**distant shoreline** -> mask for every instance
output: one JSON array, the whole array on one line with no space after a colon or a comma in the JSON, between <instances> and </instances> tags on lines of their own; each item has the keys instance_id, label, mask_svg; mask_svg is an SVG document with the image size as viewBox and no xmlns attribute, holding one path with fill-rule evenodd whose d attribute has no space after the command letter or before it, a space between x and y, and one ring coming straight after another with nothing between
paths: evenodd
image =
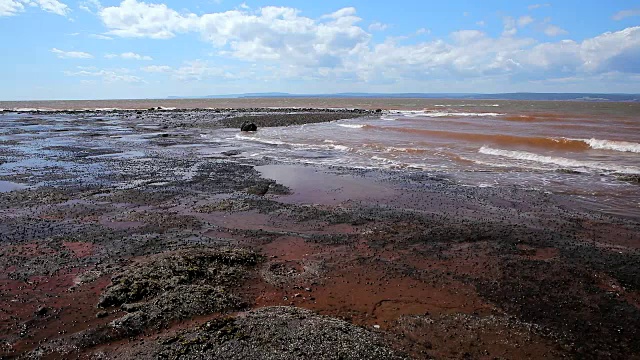
<instances>
[{"instance_id":1,"label":"distant shoreline","mask_svg":"<svg viewBox=\"0 0 640 360\"><path fill-rule=\"evenodd\" d=\"M470 104L477 104L489 101L496 105L519 104L530 102L550 102L548 104L573 102L581 104L640 104L640 100L606 100L558 100L488 99L448 98L375 97L244 97L242 98L196 98L174 99L132 99L110 100L45 100L23 101L0 101L0 111L38 112L57 111L142 111L151 109L168 111L177 110L249 109L254 108L285 109L302 109L307 108L320 109L413 110L422 110L431 106Z\"/></svg>"},{"instance_id":2,"label":"distant shoreline","mask_svg":"<svg viewBox=\"0 0 640 360\"><path fill-rule=\"evenodd\" d=\"M537 101L569 101L592 102L640 102L640 94L626 93L488 93L484 94L480 93L347 93L325 94L300 94L278 93L245 93L243 94L189 96L170 96L162 98L146 98L134 99L130 98L116 99L91 99L39 100L0 100L0 110L3 103L55 102L76 102L89 101L93 102L122 101L130 102L149 101L169 101L186 100L190 101L201 100L236 100L259 99L274 99L278 100L291 99L417 99L448 100L480 100Z\"/></svg>"}]
</instances>

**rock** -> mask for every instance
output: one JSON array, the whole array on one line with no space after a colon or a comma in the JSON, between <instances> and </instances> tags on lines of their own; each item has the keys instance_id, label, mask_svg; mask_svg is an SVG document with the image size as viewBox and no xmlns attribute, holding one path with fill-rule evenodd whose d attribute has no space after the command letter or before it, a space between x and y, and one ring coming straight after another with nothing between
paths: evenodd
<instances>
[{"instance_id":1,"label":"rock","mask_svg":"<svg viewBox=\"0 0 640 360\"><path fill-rule=\"evenodd\" d=\"M108 316L108 312L106 311L101 311L96 314L96 318L103 318Z\"/></svg>"},{"instance_id":2,"label":"rock","mask_svg":"<svg viewBox=\"0 0 640 360\"><path fill-rule=\"evenodd\" d=\"M377 109L376 108L375 113L381 113L382 111L382 109Z\"/></svg>"},{"instance_id":3,"label":"rock","mask_svg":"<svg viewBox=\"0 0 640 360\"><path fill-rule=\"evenodd\" d=\"M254 123L250 122L244 122L241 126L241 131L257 131L257 127Z\"/></svg>"},{"instance_id":4,"label":"rock","mask_svg":"<svg viewBox=\"0 0 640 360\"><path fill-rule=\"evenodd\" d=\"M617 177L618 180L623 181L640 184L640 175L636 174L633 174L629 175L622 175Z\"/></svg>"},{"instance_id":5,"label":"rock","mask_svg":"<svg viewBox=\"0 0 640 360\"><path fill-rule=\"evenodd\" d=\"M48 313L49 309L46 307L42 306L38 308L35 313L38 316L44 316Z\"/></svg>"},{"instance_id":6,"label":"rock","mask_svg":"<svg viewBox=\"0 0 640 360\"><path fill-rule=\"evenodd\" d=\"M238 155L242 153L242 151L238 150L228 150L230 151L225 151L221 153L222 155L229 156L234 156Z\"/></svg>"},{"instance_id":7,"label":"rock","mask_svg":"<svg viewBox=\"0 0 640 360\"><path fill-rule=\"evenodd\" d=\"M267 360L310 359L337 359L352 360L361 359L396 360L407 359L404 355L393 350L382 336L367 330L337 319L319 315L311 311L292 307L268 307L250 311L240 316L214 319L201 326L182 331L172 336L158 339L152 348L144 349L140 347L140 353L146 353L140 359L164 358L169 359L263 359ZM114 352L113 359L130 358L131 353L121 354Z\"/></svg>"}]
</instances>

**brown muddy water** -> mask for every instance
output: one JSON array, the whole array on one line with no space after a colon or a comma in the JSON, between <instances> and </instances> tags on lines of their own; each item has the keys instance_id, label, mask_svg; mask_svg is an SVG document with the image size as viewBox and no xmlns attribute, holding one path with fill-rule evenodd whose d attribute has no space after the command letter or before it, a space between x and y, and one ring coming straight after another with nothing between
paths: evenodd
<instances>
[{"instance_id":1,"label":"brown muddy water","mask_svg":"<svg viewBox=\"0 0 640 360\"><path fill-rule=\"evenodd\" d=\"M570 195L594 209L620 215L634 215L640 208L640 191L636 181L640 175L640 103L549 102L533 101L417 99L327 99L279 98L275 99L212 99L7 102L0 102L0 108L19 110L146 109L152 107L167 109L216 108L291 107L384 109L382 116L287 127L263 128L254 133L241 133L217 129L201 133L202 144L191 149L203 157L215 152L207 143L222 143L229 147L241 149L244 156L254 159L268 159L284 163L433 172L447 175L464 184L487 187L516 186Z\"/></svg>"}]
</instances>

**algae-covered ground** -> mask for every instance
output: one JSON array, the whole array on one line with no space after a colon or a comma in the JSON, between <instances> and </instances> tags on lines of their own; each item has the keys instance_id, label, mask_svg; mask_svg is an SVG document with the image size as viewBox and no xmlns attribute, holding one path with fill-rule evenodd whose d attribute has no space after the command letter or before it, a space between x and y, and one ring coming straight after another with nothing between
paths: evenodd
<instances>
[{"instance_id":1,"label":"algae-covered ground","mask_svg":"<svg viewBox=\"0 0 640 360\"><path fill-rule=\"evenodd\" d=\"M453 359L520 358L640 359L640 223L583 209L571 198L528 189L464 187L444 175L417 171L392 171L286 165L247 155L246 149L217 135L248 120L262 126L284 126L364 116L377 116L375 112L304 109L231 109L223 110L139 111L56 113L2 113L0 121L0 358L158 359ZM303 184L319 177L324 179L312 193ZM287 177L299 177L288 185Z\"/></svg>"}]
</instances>

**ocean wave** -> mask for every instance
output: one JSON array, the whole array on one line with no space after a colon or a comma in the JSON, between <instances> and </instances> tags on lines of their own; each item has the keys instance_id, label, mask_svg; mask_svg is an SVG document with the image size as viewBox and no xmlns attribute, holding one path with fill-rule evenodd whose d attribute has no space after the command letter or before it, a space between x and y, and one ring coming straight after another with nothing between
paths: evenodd
<instances>
[{"instance_id":1,"label":"ocean wave","mask_svg":"<svg viewBox=\"0 0 640 360\"><path fill-rule=\"evenodd\" d=\"M433 111L428 110L424 111L398 111L393 114L398 114L407 117L430 117L434 118L441 117L495 117L505 115L500 113L490 112L459 112L437 111Z\"/></svg>"},{"instance_id":2,"label":"ocean wave","mask_svg":"<svg viewBox=\"0 0 640 360\"><path fill-rule=\"evenodd\" d=\"M426 112L423 116L430 117L495 117L503 115L499 113L488 112L484 113L470 112Z\"/></svg>"},{"instance_id":3,"label":"ocean wave","mask_svg":"<svg viewBox=\"0 0 640 360\"><path fill-rule=\"evenodd\" d=\"M498 104L436 104L435 107L500 107L500 105Z\"/></svg>"},{"instance_id":4,"label":"ocean wave","mask_svg":"<svg viewBox=\"0 0 640 360\"><path fill-rule=\"evenodd\" d=\"M591 138L593 139L588 139L580 140L588 144L591 148L599 150L610 150L623 152L627 152L640 153L640 144L637 143L622 141L602 140Z\"/></svg>"},{"instance_id":5,"label":"ocean wave","mask_svg":"<svg viewBox=\"0 0 640 360\"><path fill-rule=\"evenodd\" d=\"M562 138L532 137L521 136L502 134L491 134L469 133L441 130L435 130L401 127L388 126L366 125L362 129L368 129L390 131L448 139L461 140L468 142L485 143L489 142L503 145L536 147L558 149L569 151L584 151L590 148L588 144L581 140Z\"/></svg>"},{"instance_id":6,"label":"ocean wave","mask_svg":"<svg viewBox=\"0 0 640 360\"><path fill-rule=\"evenodd\" d=\"M496 149L487 146L483 146L477 151L482 154L496 156L513 159L558 166L562 168L572 168L592 170L630 174L640 174L640 168L631 166L622 166L597 162L576 160L562 157L556 157L537 154L523 151L519 151Z\"/></svg>"},{"instance_id":7,"label":"ocean wave","mask_svg":"<svg viewBox=\"0 0 640 360\"><path fill-rule=\"evenodd\" d=\"M325 141L326 144L315 144L293 143L285 142L280 140L274 139L267 139L248 136L244 136L239 134L234 137L240 140L248 141L270 145L281 146L292 148L295 148L303 150L337 150L343 152L347 152L353 149L344 145L336 144L331 142Z\"/></svg>"},{"instance_id":8,"label":"ocean wave","mask_svg":"<svg viewBox=\"0 0 640 360\"><path fill-rule=\"evenodd\" d=\"M338 126L348 128L358 129L362 128L366 126L365 124L338 124Z\"/></svg>"}]
</instances>

